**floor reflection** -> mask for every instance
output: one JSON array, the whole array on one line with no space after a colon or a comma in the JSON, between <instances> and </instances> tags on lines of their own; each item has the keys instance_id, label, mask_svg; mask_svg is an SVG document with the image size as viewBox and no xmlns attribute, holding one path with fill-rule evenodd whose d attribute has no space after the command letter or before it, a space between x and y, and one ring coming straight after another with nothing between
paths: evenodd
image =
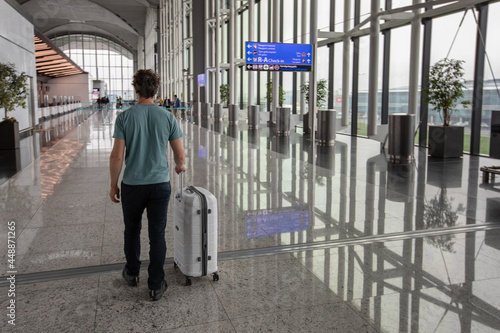
<instances>
[{"instance_id":1,"label":"floor reflection","mask_svg":"<svg viewBox=\"0 0 500 333\"><path fill-rule=\"evenodd\" d=\"M10 150L0 151L0 185L7 181L10 178L20 170L22 170L20 149L16 149L14 150Z\"/></svg>"},{"instance_id":2,"label":"floor reflection","mask_svg":"<svg viewBox=\"0 0 500 333\"><path fill-rule=\"evenodd\" d=\"M377 142L337 134L334 147L318 147L306 137L292 132L287 137L277 137L269 127L251 131L243 120L235 124L203 118L197 122L179 120L182 129L188 169L185 182L206 188L217 196L219 217L219 249L222 255L251 255L259 251L265 254L246 265L234 258L224 260L225 274L239 276L240 270L231 271L232 265L243 265L251 274L272 268L278 277L265 275L261 280L246 279L222 280L210 290L226 296L229 286L244 299L262 289L262 285L279 286L262 294L273 303L270 311L286 312L276 305L283 295L298 305L294 311L301 312L313 306L336 310L339 304L306 302L298 296L331 293L364 323L369 332L492 332L500 330L500 266L500 202L498 191L480 185L479 165L492 164L490 159L468 155L456 160L436 160L428 157L425 149L415 148L415 160L408 164L391 164ZM116 111L104 110L80 118L72 116L44 124L29 147L40 145L40 177L42 198L32 210L22 243L26 254L21 262L29 268L55 269L123 262L121 236L121 208L110 204L106 193L109 180L108 162ZM11 158L10 168L16 169L24 164L23 149ZM11 201L25 211L21 192ZM246 302L237 302L243 310L236 317L245 317ZM171 178L173 190L179 185L172 171ZM301 267L287 270L290 263ZM301 290L305 285L313 286L311 290ZM12 188L19 185L13 181Z\"/></svg>"}]
</instances>

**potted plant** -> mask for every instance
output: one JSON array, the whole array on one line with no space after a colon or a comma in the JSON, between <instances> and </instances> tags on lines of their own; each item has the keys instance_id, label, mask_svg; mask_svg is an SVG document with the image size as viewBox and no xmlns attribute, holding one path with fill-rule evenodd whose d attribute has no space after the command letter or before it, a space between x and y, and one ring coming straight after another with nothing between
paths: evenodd
<instances>
[{"instance_id":1,"label":"potted plant","mask_svg":"<svg viewBox=\"0 0 500 333\"><path fill-rule=\"evenodd\" d=\"M267 88L266 95L266 99L270 102L268 103L272 103L273 98L273 94L272 89L273 91L273 85L272 80L271 80L267 82L266 87ZM279 86L279 98L278 103L280 107L283 105L284 99L284 91L282 86Z\"/></svg>"},{"instance_id":2,"label":"potted plant","mask_svg":"<svg viewBox=\"0 0 500 333\"><path fill-rule=\"evenodd\" d=\"M443 121L443 126L429 126L429 154L433 156L442 157L461 157L463 154L463 146L464 126L451 126L450 121L451 113L458 110L456 108L459 101L465 107L470 106L470 101L464 100L464 73L462 65L465 61L445 58L439 61L430 68L428 86L424 88L425 101L433 105L435 110L441 113Z\"/></svg>"},{"instance_id":3,"label":"potted plant","mask_svg":"<svg viewBox=\"0 0 500 333\"><path fill-rule=\"evenodd\" d=\"M5 117L0 123L0 150L10 150L19 148L19 124L14 117L9 117L8 112L14 111L17 106L26 107L27 84L26 80L27 76L24 72L18 75L15 68L14 64L4 63L0 63L0 105L5 111Z\"/></svg>"},{"instance_id":4,"label":"potted plant","mask_svg":"<svg viewBox=\"0 0 500 333\"><path fill-rule=\"evenodd\" d=\"M328 93L328 85L327 87L328 81L325 79L321 79L317 81L316 98L316 103L319 108L323 108L326 104ZM309 83L308 81L301 84L301 91L305 96L306 104L309 104L309 92L310 90ZM310 133L309 122L309 112L303 113L303 127L305 135Z\"/></svg>"},{"instance_id":5,"label":"potted plant","mask_svg":"<svg viewBox=\"0 0 500 333\"><path fill-rule=\"evenodd\" d=\"M226 105L226 107L230 97L229 85L227 84L222 84L220 87L220 95L221 103Z\"/></svg>"}]
</instances>

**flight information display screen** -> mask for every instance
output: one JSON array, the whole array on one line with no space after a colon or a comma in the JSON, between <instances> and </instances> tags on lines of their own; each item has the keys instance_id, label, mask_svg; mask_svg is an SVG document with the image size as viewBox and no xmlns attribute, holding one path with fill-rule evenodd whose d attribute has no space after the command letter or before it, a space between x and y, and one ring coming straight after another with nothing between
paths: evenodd
<instances>
[{"instance_id":1,"label":"flight information display screen","mask_svg":"<svg viewBox=\"0 0 500 333\"><path fill-rule=\"evenodd\" d=\"M312 61L312 45L310 44L267 43L254 42L245 42L245 66L247 70L260 71L311 71Z\"/></svg>"}]
</instances>

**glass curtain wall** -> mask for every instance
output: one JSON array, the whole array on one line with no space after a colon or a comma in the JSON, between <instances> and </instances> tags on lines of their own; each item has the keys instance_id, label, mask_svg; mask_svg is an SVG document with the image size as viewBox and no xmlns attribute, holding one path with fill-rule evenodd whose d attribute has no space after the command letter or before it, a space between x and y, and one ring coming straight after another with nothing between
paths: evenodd
<instances>
[{"instance_id":1,"label":"glass curtain wall","mask_svg":"<svg viewBox=\"0 0 500 333\"><path fill-rule=\"evenodd\" d=\"M440 60L445 58L463 60L464 76L466 83L465 100L472 101L472 94L474 73L475 53L476 31L476 24L472 10L465 12L460 12L433 19L433 29L431 43L431 66ZM455 125L464 126L464 151L470 151L471 108L457 104L458 112L451 112L451 125ZM428 124L433 124L440 125L443 123L442 114L437 112L429 104L429 113Z\"/></svg>"},{"instance_id":2,"label":"glass curtain wall","mask_svg":"<svg viewBox=\"0 0 500 333\"><path fill-rule=\"evenodd\" d=\"M349 103L347 127L342 127L340 131L362 136L367 135L367 123L370 47L369 22L357 29L349 39L349 81L350 97L347 101L342 101L344 45L343 39L335 37L329 45L318 46L318 79L333 80L328 92L340 117L342 103ZM387 113L408 112L410 76L411 20L402 20L380 19L381 29L379 41L377 124L382 124L382 96L388 96ZM451 8L449 14L445 11L425 19L433 21L430 37L430 65L446 57L465 60L466 98L471 101L476 57L477 26L473 14L478 14L476 9L461 9ZM274 0L255 0L256 41L267 42L272 41L273 18L280 15L282 41L286 43L309 43L309 0L281 1L279 13L273 13ZM486 62L483 105L481 112L481 153L487 154L491 111L500 108L500 95L495 84L495 73L500 72L500 63L495 55L498 47L494 39L500 30L498 20L493 20L500 12L499 1L490 1L486 39L486 49L490 60ZM371 5L369 1L351 2L348 18L344 15L345 0L318 0L318 28L324 31L344 32L346 23L351 30L355 27L355 3L359 5L359 23L370 17ZM301 74L282 73L281 83L284 91L284 105L301 114ZM238 44L235 56L241 57L241 47L248 38L248 6L237 1L238 7L236 25ZM258 72L255 81L255 98L262 111L269 111L270 104L267 100L267 84L272 76L267 72ZM242 68L237 68L237 101L241 108L246 109L248 101L248 73ZM470 150L471 126L471 110L462 108L452 117L452 123L466 126L465 150ZM114 72L103 74L100 69L99 57L87 58L87 52L78 55L93 74L109 78L111 86L118 73ZM413 0L380 1L381 12L387 9L397 10L414 4ZM228 21L222 24L221 63L228 63ZM422 72L422 65L427 59L423 53L424 32L420 31L420 48L418 56L418 77ZM439 124L443 121L431 106L428 115L428 124ZM383 60L387 58L387 86L383 88ZM111 43L107 42L107 47L97 48L103 52L111 52ZM92 37L80 43L96 43L98 39ZM226 70L220 83L227 83L228 76ZM355 102L352 97L355 81L357 92ZM359 54L359 61L354 64L354 54ZM306 30L302 32L302 22L306 20ZM421 118L419 105L417 107L417 119ZM353 120L357 123L355 129L350 129ZM450 4L440 4L441 10ZM389 46L384 49L386 38ZM306 11L301 7L306 2ZM421 8L420 16L426 11ZM333 47L333 52L329 52L329 47ZM451 45L457 31L455 42Z\"/></svg>"},{"instance_id":3,"label":"glass curtain wall","mask_svg":"<svg viewBox=\"0 0 500 333\"><path fill-rule=\"evenodd\" d=\"M106 92L112 102L118 97L122 97L125 101L135 99L133 88L131 83L133 75L133 54L122 46L108 39L99 36L82 34L71 34L69 35L57 36L51 39L54 44L85 71L89 73L89 79L94 80L102 80L106 82L108 91Z\"/></svg>"},{"instance_id":4,"label":"glass curtain wall","mask_svg":"<svg viewBox=\"0 0 500 333\"><path fill-rule=\"evenodd\" d=\"M409 26L405 26L397 29L392 29L390 34L391 44L390 53L389 72L390 70L389 81L389 98L388 113L403 113L407 112L408 106L408 100L410 55L411 27Z\"/></svg>"}]
</instances>

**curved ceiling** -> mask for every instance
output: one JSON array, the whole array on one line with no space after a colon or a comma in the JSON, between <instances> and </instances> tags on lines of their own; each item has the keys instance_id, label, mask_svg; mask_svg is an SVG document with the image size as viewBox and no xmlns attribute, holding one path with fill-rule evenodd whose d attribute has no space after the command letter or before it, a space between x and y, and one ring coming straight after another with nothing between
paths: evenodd
<instances>
[{"instance_id":1,"label":"curved ceiling","mask_svg":"<svg viewBox=\"0 0 500 333\"><path fill-rule=\"evenodd\" d=\"M148 7L158 8L158 0L17 0L23 9L33 17L33 22L37 30L50 38L60 33L96 33L107 36L130 50L137 50L138 36L144 36L146 17Z\"/></svg>"}]
</instances>

